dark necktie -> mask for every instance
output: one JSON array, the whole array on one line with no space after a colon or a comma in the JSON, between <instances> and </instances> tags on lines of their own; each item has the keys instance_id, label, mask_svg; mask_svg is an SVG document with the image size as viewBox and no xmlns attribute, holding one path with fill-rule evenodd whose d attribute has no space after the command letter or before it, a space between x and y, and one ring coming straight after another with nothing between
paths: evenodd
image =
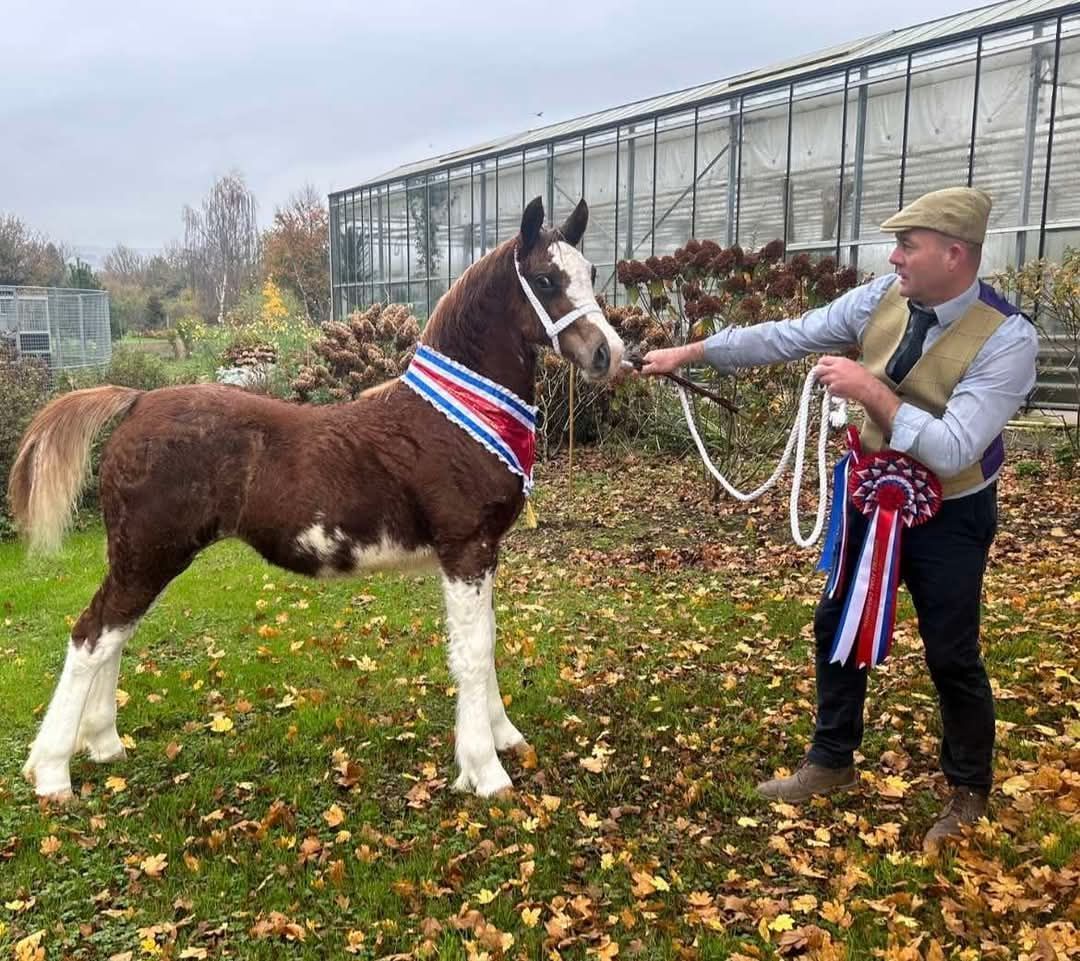
<instances>
[{"instance_id":1,"label":"dark necktie","mask_svg":"<svg viewBox=\"0 0 1080 961\"><path fill-rule=\"evenodd\" d=\"M928 329L938 321L933 310L927 310L909 302L909 321L904 337L885 370L894 383L899 384L907 375L922 355L923 348Z\"/></svg>"}]
</instances>

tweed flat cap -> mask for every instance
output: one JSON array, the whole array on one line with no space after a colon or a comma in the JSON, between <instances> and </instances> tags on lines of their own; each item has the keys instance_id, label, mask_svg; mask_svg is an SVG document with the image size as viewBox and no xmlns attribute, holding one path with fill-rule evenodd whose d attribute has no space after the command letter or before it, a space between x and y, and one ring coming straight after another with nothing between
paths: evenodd
<instances>
[{"instance_id":1,"label":"tweed flat cap","mask_svg":"<svg viewBox=\"0 0 1080 961\"><path fill-rule=\"evenodd\" d=\"M930 192L918 198L881 224L881 231L893 233L916 228L930 229L971 243L980 244L984 241L992 201L988 194L979 189L964 187L953 187Z\"/></svg>"}]
</instances>

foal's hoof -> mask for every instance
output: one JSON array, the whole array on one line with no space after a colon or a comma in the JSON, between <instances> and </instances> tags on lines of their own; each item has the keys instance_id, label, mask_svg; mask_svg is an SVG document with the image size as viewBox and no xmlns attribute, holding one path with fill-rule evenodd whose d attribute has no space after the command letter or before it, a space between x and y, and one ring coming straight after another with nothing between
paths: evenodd
<instances>
[{"instance_id":1,"label":"foal's hoof","mask_svg":"<svg viewBox=\"0 0 1080 961\"><path fill-rule=\"evenodd\" d=\"M35 769L28 766L23 768L22 773L27 783L34 787L37 800L40 807L63 806L73 803L75 796L69 784L45 788L43 784L39 784Z\"/></svg>"},{"instance_id":2,"label":"foal's hoof","mask_svg":"<svg viewBox=\"0 0 1080 961\"><path fill-rule=\"evenodd\" d=\"M20 771L27 783L33 786L39 802L43 804L65 804L74 799L67 767L63 767L41 762L31 757Z\"/></svg>"},{"instance_id":3,"label":"foal's hoof","mask_svg":"<svg viewBox=\"0 0 1080 961\"><path fill-rule=\"evenodd\" d=\"M492 757L491 762L477 769L469 770L463 768L454 784L455 791L470 792L485 798L500 796L503 792L513 792L513 786L509 777L496 758Z\"/></svg>"},{"instance_id":4,"label":"foal's hoof","mask_svg":"<svg viewBox=\"0 0 1080 961\"><path fill-rule=\"evenodd\" d=\"M75 799L72 789L68 788L47 794L38 794L37 799L39 806L43 808L56 807L64 807L74 803Z\"/></svg>"}]
</instances>

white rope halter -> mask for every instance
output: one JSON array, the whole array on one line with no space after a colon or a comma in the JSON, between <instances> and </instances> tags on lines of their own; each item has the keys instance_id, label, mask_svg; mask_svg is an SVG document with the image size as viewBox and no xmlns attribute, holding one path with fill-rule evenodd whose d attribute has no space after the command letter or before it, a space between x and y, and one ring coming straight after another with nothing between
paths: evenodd
<instances>
[{"instance_id":1,"label":"white rope halter","mask_svg":"<svg viewBox=\"0 0 1080 961\"><path fill-rule=\"evenodd\" d=\"M804 548L813 546L819 538L823 529L827 502L826 444L829 425L841 428L847 421L846 401L832 396L826 387L822 397L818 444L818 504L815 524L810 534L805 539L801 533L798 505L802 482L809 421L810 396L817 379L812 369L804 381L797 416L789 434L785 449L774 472L760 487L748 493L739 492L720 472L711 461L696 427L685 390L681 386L677 387L689 430L705 466L730 495L742 502L754 501L773 487L787 467L794 448L795 464L789 506L791 532L795 543Z\"/></svg>"},{"instance_id":2,"label":"white rope halter","mask_svg":"<svg viewBox=\"0 0 1080 961\"><path fill-rule=\"evenodd\" d=\"M534 310L544 327L556 354L562 357L558 338L559 334L579 317L598 309L596 302L577 307L561 317L556 321L552 321L546 310L521 272L517 253L515 249L514 258L515 268L519 282Z\"/></svg>"}]
</instances>

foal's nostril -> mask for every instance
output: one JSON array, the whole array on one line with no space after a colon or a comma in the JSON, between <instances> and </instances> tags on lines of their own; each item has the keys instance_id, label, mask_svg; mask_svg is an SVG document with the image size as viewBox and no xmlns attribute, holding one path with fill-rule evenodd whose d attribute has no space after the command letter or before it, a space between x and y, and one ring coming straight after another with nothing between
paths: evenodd
<instances>
[{"instance_id":1,"label":"foal's nostril","mask_svg":"<svg viewBox=\"0 0 1080 961\"><path fill-rule=\"evenodd\" d=\"M606 372L609 366L610 360L610 351L607 343L601 343L594 355L592 363L593 370L598 373Z\"/></svg>"}]
</instances>

